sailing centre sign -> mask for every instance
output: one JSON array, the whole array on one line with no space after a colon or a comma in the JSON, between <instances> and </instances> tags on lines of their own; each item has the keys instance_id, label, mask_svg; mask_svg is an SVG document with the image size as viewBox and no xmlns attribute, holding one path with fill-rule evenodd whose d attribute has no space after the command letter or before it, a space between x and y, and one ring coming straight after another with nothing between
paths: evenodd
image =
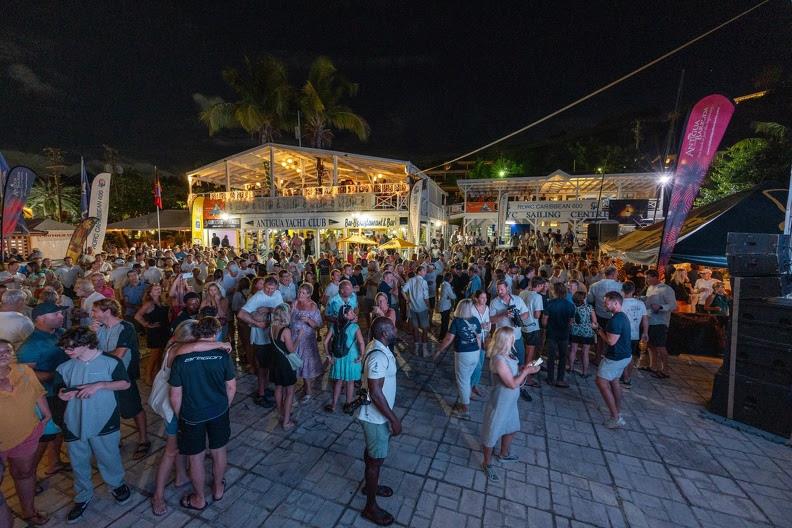
<instances>
[{"instance_id":1,"label":"sailing centre sign","mask_svg":"<svg viewBox=\"0 0 792 528\"><path fill-rule=\"evenodd\" d=\"M588 219L597 218L597 199L585 199L583 200L553 201L513 201L508 203L507 221L512 221L519 224L532 223L539 221L568 222L576 223Z\"/></svg>"}]
</instances>

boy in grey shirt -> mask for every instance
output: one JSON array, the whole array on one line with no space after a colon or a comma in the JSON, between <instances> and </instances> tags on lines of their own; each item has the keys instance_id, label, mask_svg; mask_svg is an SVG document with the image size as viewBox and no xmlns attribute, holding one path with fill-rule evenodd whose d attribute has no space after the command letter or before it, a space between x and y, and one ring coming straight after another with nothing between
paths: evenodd
<instances>
[{"instance_id":1,"label":"boy in grey shirt","mask_svg":"<svg viewBox=\"0 0 792 528\"><path fill-rule=\"evenodd\" d=\"M121 361L115 357L103 354L98 347L98 340L94 332L84 327L75 327L64 334L59 343L70 359L56 368L55 386L59 398L67 403L64 419L66 428L65 437L74 475L75 504L67 516L67 524L77 522L83 515L93 495L91 458L94 454L102 478L112 491L112 495L119 504L126 504L131 499L131 492L124 482L124 470L119 449L120 435L120 417L114 391L123 391L130 387L129 377Z\"/></svg>"}]
</instances>

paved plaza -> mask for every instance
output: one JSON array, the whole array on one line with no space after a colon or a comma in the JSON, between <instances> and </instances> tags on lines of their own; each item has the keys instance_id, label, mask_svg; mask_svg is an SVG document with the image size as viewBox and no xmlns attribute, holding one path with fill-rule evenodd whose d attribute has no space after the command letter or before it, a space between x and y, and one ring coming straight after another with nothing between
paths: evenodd
<instances>
[{"instance_id":1,"label":"paved plaza","mask_svg":"<svg viewBox=\"0 0 792 528\"><path fill-rule=\"evenodd\" d=\"M792 526L792 448L728 427L702 415L718 360L683 356L672 359L671 380L656 380L639 372L625 399L627 428L614 431L603 428L604 409L592 378L571 377L569 390L546 386L533 390L533 402L519 401L522 427L512 448L520 462L496 467L501 482L489 484L480 468L481 454L478 440L484 402L473 402L469 422L448 416L455 397L450 353L438 365L407 353L403 359L398 381L397 413L403 420L403 435L393 440L380 483L394 487L395 497L382 499L380 504L395 515L398 525L418 528L529 527L691 527ZM104 485L100 485L81 525L92 527L287 527L373 526L358 515L365 498L358 491L363 472L361 427L342 412L331 416L321 410L329 392L296 409L297 428L287 433L277 428L274 412L255 406L250 397L256 384L253 376L243 375L232 410L232 431L225 497L200 514L180 509L177 498L188 490L168 488L168 515L155 518L148 502L163 444L163 421L149 411L155 451L143 461L130 460L136 442L133 430L124 425L124 459L134 500L124 506L117 506ZM61 526L72 503L72 480L67 473L42 481L45 491L36 499L38 508L55 516L48 526ZM9 475L2 485L13 509L18 510Z\"/></svg>"}]
</instances>

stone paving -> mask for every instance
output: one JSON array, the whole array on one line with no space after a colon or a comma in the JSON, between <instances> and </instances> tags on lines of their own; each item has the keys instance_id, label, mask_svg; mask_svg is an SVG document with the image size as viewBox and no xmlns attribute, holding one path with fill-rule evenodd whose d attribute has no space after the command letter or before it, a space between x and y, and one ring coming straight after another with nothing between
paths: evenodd
<instances>
[{"instance_id":1,"label":"stone paving","mask_svg":"<svg viewBox=\"0 0 792 528\"><path fill-rule=\"evenodd\" d=\"M478 440L484 402L473 402L470 422L448 416L455 397L450 353L436 366L426 359L405 354L398 379L397 413L403 420L403 435L394 439L380 481L395 489L395 496L380 503L395 515L398 526L445 528L516 526L547 527L695 527L792 526L792 448L731 428L703 416L703 406L709 395L718 360L684 356L672 359L671 379L660 381L639 373L625 399L626 429L611 431L602 426L605 410L591 378L572 377L569 390L546 386L533 390L533 402L519 401L522 429L512 446L520 461L496 468L501 482L489 484L479 467L481 458ZM296 409L297 429L284 434L276 425L275 415L252 404L254 377L243 375L232 409L232 435L225 497L201 513L187 512L177 505L183 490L168 489L169 514L153 517L148 500L163 442L162 420L149 412L154 452L143 461L130 460L136 437L127 423L123 429L127 480L134 491L133 500L125 506L116 505L97 473L97 493L81 524L93 527L290 527L373 526L358 515L364 500L358 490L363 471L361 426L342 413L330 415L321 410L329 392ZM44 480L37 506L55 517L48 526L62 526L73 496L71 479L67 473ZM8 474L2 487L13 509L18 507Z\"/></svg>"}]
</instances>

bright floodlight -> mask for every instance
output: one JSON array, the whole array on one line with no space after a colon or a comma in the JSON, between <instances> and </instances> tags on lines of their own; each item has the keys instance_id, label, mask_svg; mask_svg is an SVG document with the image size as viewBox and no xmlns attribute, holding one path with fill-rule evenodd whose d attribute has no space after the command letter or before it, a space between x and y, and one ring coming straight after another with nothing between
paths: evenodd
<instances>
[{"instance_id":1,"label":"bright floodlight","mask_svg":"<svg viewBox=\"0 0 792 528\"><path fill-rule=\"evenodd\" d=\"M506 175L506 171L503 169L502 169L498 171L499 178L500 177L504 177Z\"/></svg>"},{"instance_id":2,"label":"bright floodlight","mask_svg":"<svg viewBox=\"0 0 792 528\"><path fill-rule=\"evenodd\" d=\"M665 185L669 183L671 180L671 175L667 174L663 174L658 177L658 181L661 185Z\"/></svg>"}]
</instances>

